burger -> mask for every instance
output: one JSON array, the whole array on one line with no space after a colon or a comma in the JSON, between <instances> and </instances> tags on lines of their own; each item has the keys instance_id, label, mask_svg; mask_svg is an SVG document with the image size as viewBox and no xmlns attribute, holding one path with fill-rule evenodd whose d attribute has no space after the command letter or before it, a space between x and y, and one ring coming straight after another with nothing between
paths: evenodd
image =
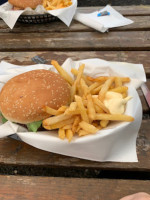
<instances>
[{"instance_id":1,"label":"burger","mask_svg":"<svg viewBox=\"0 0 150 200\"><path fill-rule=\"evenodd\" d=\"M9 3L13 5L13 9L16 10L23 10L28 7L33 8L31 9L35 9L38 5L42 5L43 1L44 0L8 0Z\"/></svg>"},{"instance_id":2,"label":"burger","mask_svg":"<svg viewBox=\"0 0 150 200\"><path fill-rule=\"evenodd\" d=\"M70 89L68 83L58 74L54 72L47 70L41 69L39 70L34 70L27 72L21 74L14 77L7 82L3 87L0 93L0 110L2 117L2 121L5 122L8 120L12 122L27 125L29 131L33 131L36 132L39 127L42 125L42 120L50 116L42 110L44 106L48 106L54 109L57 109L63 105L67 105L70 100Z\"/></svg>"}]
</instances>

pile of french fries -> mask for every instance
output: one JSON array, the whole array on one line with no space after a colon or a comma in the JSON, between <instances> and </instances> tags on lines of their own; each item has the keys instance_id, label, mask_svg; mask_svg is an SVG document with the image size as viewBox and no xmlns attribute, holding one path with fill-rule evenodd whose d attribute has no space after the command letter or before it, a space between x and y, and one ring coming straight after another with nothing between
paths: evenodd
<instances>
[{"instance_id":1,"label":"pile of french fries","mask_svg":"<svg viewBox=\"0 0 150 200\"><path fill-rule=\"evenodd\" d=\"M71 92L71 98L70 105L61 107L57 110L51 108L46 106L42 109L51 116L43 121L43 127L48 130L58 129L59 138L63 139L67 138L70 142L75 134L79 136L84 136L89 134L93 134L104 128L108 125L110 121L125 121L130 122L134 120L134 118L130 116L122 114L111 114L103 102L105 98L106 93L109 91L113 91L122 94L123 98L127 97L128 87L124 86L123 87L124 83L130 82L130 79L127 77L100 77L94 78L84 75L84 69L85 65L81 64L78 70L75 69L71 69L71 73L75 76L75 80L59 65L57 61L53 60L52 59L51 63L56 69L63 78L67 81L70 86Z\"/></svg>"},{"instance_id":2,"label":"pile of french fries","mask_svg":"<svg viewBox=\"0 0 150 200\"><path fill-rule=\"evenodd\" d=\"M72 1L70 0L43 0L43 7L47 10L53 10L67 7L72 5Z\"/></svg>"}]
</instances>

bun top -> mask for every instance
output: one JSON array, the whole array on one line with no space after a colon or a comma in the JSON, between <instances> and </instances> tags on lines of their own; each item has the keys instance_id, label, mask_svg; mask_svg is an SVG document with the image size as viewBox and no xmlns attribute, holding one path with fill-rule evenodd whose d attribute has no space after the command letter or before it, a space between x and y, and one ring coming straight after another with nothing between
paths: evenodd
<instances>
[{"instance_id":1,"label":"bun top","mask_svg":"<svg viewBox=\"0 0 150 200\"><path fill-rule=\"evenodd\" d=\"M31 123L31 122L43 120L49 116L48 114L42 111L42 107L46 105L57 110L60 106L68 104L70 100L70 89L68 84L60 75L55 73L48 70L34 70L18 75L11 79L5 84L0 93L0 109L4 117L10 121L23 124Z\"/></svg>"},{"instance_id":2,"label":"bun top","mask_svg":"<svg viewBox=\"0 0 150 200\"><path fill-rule=\"evenodd\" d=\"M11 4L16 7L23 9L27 8L28 7L33 8L33 9L37 7L37 6L42 4L43 2L43 0L8 0L10 4Z\"/></svg>"}]
</instances>

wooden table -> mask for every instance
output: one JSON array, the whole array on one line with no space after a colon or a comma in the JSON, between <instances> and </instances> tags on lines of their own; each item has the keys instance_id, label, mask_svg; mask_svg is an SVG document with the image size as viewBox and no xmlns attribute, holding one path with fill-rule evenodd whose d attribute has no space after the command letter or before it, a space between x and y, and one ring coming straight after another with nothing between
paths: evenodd
<instances>
[{"instance_id":1,"label":"wooden table","mask_svg":"<svg viewBox=\"0 0 150 200\"><path fill-rule=\"evenodd\" d=\"M38 200L53 199L73 200L77 199L84 200L118 200L122 197L129 194L141 191L150 193L150 113L142 92L139 88L138 92L142 101L143 111L143 119L139 134L137 141L137 151L139 162L135 163L96 162L79 159L41 151L22 142L7 138L0 140L0 199L6 200L10 199L27 200L34 199ZM1 19L0 22L0 60L3 60L20 65L24 65L33 64L31 58L38 55L50 62L52 58L57 60L62 64L66 58L70 57L75 60L91 58L98 58L115 61L122 61L134 63L143 63L146 73L149 86L150 70L150 6L131 6L129 7L114 7L124 15L135 21L134 24L114 29L108 33L102 34L75 21L71 25L69 29L62 22L55 22L50 24L36 25L29 25L17 23L14 29L10 30ZM99 9L95 7L79 8L83 11L88 12Z\"/></svg>"}]
</instances>

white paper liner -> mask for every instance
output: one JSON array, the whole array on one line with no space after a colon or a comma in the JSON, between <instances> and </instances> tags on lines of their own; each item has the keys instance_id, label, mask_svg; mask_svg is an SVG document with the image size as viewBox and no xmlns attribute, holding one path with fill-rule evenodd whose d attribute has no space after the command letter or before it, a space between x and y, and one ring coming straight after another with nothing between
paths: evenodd
<instances>
[{"instance_id":1,"label":"white paper liner","mask_svg":"<svg viewBox=\"0 0 150 200\"><path fill-rule=\"evenodd\" d=\"M135 64L116 62L109 62L104 60L98 59L92 59L77 61L72 61L71 59L67 59L63 65L63 66L70 74L70 70L72 67L78 69L80 63L85 63L85 74L95 77L100 75L111 76L129 76L131 79L131 83L127 85L129 86L129 90L128 94L133 97L127 104L125 114L133 116L135 118L134 122L118 122L112 123L105 129L101 130L95 134L90 135L82 137L74 137L70 144L67 139L63 140L59 139L58 136L57 131L46 131L34 133L32 132L24 132L26 130L8 121L4 124L0 126L0 136L1 138L15 133L25 142L37 148L48 151L69 156L81 158L90 160L99 161L106 161L129 162L137 162L136 145L136 140L139 129L141 124L142 118L142 108L141 104L136 88L140 86L140 84L146 81L145 73L142 64ZM0 64L0 87L2 87L6 81L15 76L24 72L36 69L50 69L54 71L56 70L50 65L38 64L37 65L25 66L24 67L10 64L3 61Z\"/></svg>"},{"instance_id":2,"label":"white paper liner","mask_svg":"<svg viewBox=\"0 0 150 200\"><path fill-rule=\"evenodd\" d=\"M86 14L84 13L76 12L74 19L75 19L80 22L96 30L104 33L105 32L110 28L113 28L128 25L132 23L133 23L133 21L129 19L122 16L122 15L109 5L107 5L107 6L99 11L97 11L90 13ZM97 17L97 14L100 12L104 12L102 11L106 11L110 12L110 15L105 16Z\"/></svg>"},{"instance_id":3,"label":"white paper liner","mask_svg":"<svg viewBox=\"0 0 150 200\"><path fill-rule=\"evenodd\" d=\"M25 10L15 10L17 11L12 10L12 5L8 3L8 2L0 6L0 16L8 26L9 26L12 30L17 21L21 14L22 15L28 15L43 14L48 13L52 15L57 17L68 26L70 26L70 24L76 11L77 5L77 0L72 0L72 5L68 7L61 9L52 10L46 11L43 7L42 5L36 6L38 7L34 10L30 8L26 8Z\"/></svg>"}]
</instances>

